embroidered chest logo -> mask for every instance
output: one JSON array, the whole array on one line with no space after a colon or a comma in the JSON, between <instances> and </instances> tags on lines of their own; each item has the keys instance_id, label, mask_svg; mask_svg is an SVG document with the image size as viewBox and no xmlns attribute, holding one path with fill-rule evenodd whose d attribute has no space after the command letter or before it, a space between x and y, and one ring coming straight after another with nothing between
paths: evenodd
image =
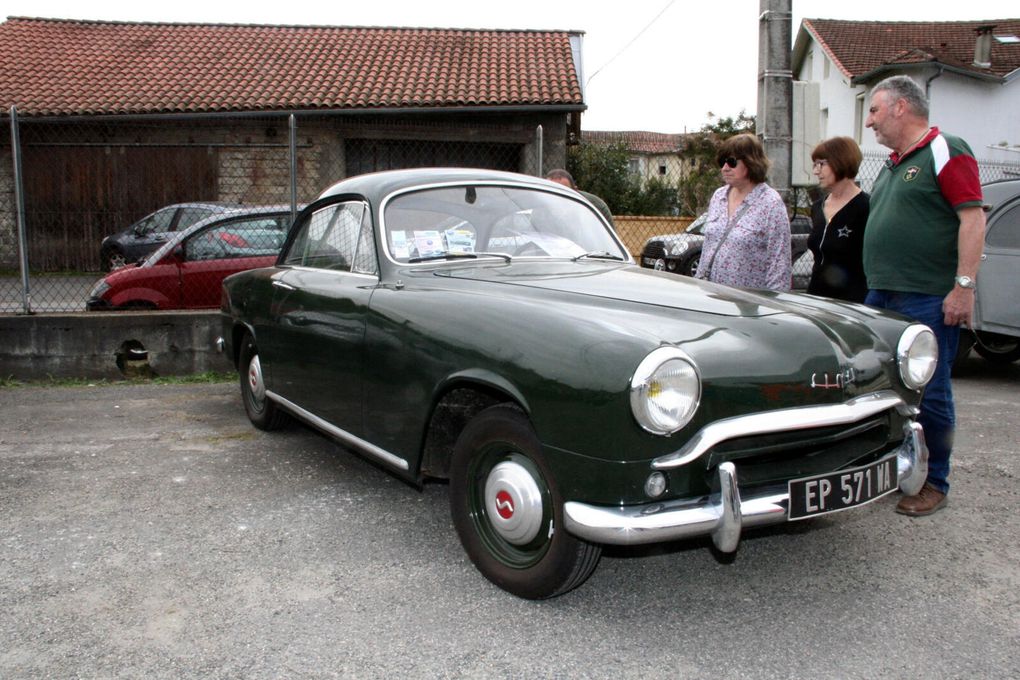
<instances>
[{"instance_id":1,"label":"embroidered chest logo","mask_svg":"<svg viewBox=\"0 0 1020 680\"><path fill-rule=\"evenodd\" d=\"M917 177L921 170L918 166L911 166L904 171L903 177L903 181L908 182L913 181Z\"/></svg>"},{"instance_id":2,"label":"embroidered chest logo","mask_svg":"<svg viewBox=\"0 0 1020 680\"><path fill-rule=\"evenodd\" d=\"M839 229L837 234L838 238L849 238L852 231L849 227L844 226Z\"/></svg>"}]
</instances>

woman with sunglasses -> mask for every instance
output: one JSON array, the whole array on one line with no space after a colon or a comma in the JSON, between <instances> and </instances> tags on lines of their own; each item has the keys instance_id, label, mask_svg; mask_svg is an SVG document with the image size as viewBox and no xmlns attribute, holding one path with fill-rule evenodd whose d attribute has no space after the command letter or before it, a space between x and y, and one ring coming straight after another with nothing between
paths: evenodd
<instances>
[{"instance_id":1,"label":"woman with sunglasses","mask_svg":"<svg viewBox=\"0 0 1020 680\"><path fill-rule=\"evenodd\" d=\"M848 137L835 137L818 143L812 153L813 171L826 195L812 206L812 230L807 244L815 259L807 293L862 303L868 291L863 265L863 243L865 227L869 213L869 196L854 183L862 158L862 153L856 142Z\"/></svg>"},{"instance_id":2,"label":"woman with sunglasses","mask_svg":"<svg viewBox=\"0 0 1020 680\"><path fill-rule=\"evenodd\" d=\"M705 239L696 277L731 286L782 291L789 290L791 282L791 234L787 209L780 195L765 182L769 163L761 142L753 134L740 134L726 140L720 145L717 156L724 185L714 193L709 205L704 232Z\"/></svg>"}]
</instances>

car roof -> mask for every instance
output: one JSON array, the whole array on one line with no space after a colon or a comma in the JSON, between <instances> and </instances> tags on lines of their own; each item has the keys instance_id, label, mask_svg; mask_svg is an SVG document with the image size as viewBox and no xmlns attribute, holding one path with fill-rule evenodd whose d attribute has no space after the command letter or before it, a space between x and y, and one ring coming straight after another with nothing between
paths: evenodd
<instances>
[{"instance_id":1,"label":"car roof","mask_svg":"<svg viewBox=\"0 0 1020 680\"><path fill-rule=\"evenodd\" d=\"M514 184L554 191L576 197L576 192L555 182L530 175L501 171L465 168L420 168L414 169L385 171L360 175L342 180L325 190L318 198L349 194L355 194L363 196L375 203L390 194L404 189L433 184L478 182Z\"/></svg>"},{"instance_id":2,"label":"car roof","mask_svg":"<svg viewBox=\"0 0 1020 680\"><path fill-rule=\"evenodd\" d=\"M1003 203L1020 195L1020 179L1008 179L987 183L982 186L984 204L992 209L994 209Z\"/></svg>"},{"instance_id":3,"label":"car roof","mask_svg":"<svg viewBox=\"0 0 1020 680\"><path fill-rule=\"evenodd\" d=\"M162 258L166 253L192 234L210 225L239 218L268 214L272 215L291 212L290 203L264 206L251 206L229 209L205 218L189 226L183 230L177 232L156 250L145 258L145 263L155 262ZM304 204L298 204L297 211L303 210Z\"/></svg>"}]
</instances>

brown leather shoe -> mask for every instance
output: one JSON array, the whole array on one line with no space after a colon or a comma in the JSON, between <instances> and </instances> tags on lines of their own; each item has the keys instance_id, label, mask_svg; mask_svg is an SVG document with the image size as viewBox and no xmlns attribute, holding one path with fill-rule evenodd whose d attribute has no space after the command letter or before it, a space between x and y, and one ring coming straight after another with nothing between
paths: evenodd
<instances>
[{"instance_id":1,"label":"brown leather shoe","mask_svg":"<svg viewBox=\"0 0 1020 680\"><path fill-rule=\"evenodd\" d=\"M916 495L902 497L896 507L896 512L911 516L924 516L932 514L944 506L947 501L946 495L927 482Z\"/></svg>"}]
</instances>

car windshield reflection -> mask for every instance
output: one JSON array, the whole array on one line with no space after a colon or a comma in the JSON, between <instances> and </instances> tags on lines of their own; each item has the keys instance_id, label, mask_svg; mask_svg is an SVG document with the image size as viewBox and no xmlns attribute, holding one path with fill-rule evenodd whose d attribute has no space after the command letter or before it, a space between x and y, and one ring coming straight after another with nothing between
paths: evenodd
<instances>
[{"instance_id":1,"label":"car windshield reflection","mask_svg":"<svg viewBox=\"0 0 1020 680\"><path fill-rule=\"evenodd\" d=\"M537 190L502 186L459 186L428 189L402 194L388 201L383 218L386 246L391 257L401 263L497 257L504 260L522 258L582 259L595 252L604 259L627 260L628 256L598 217L584 204L559 194Z\"/></svg>"}]
</instances>

